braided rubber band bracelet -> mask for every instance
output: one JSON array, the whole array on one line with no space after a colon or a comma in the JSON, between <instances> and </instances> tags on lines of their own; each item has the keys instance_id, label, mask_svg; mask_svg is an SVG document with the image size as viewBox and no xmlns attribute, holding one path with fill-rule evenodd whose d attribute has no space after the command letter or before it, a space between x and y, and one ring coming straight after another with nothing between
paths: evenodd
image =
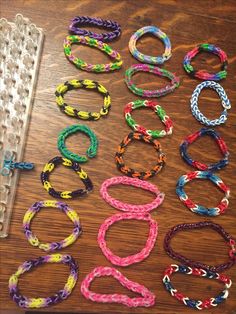
<instances>
[{"instance_id":1,"label":"braided rubber band bracelet","mask_svg":"<svg viewBox=\"0 0 236 314\"><path fill-rule=\"evenodd\" d=\"M203 222L193 223L185 224L187 223L177 225L171 228L165 237L164 242L164 248L168 255L172 258L180 262L185 265L192 267L201 268L207 271L218 272L222 272L232 267L236 262L236 250L235 241L230 234L225 231L221 225L208 221ZM219 265L214 266L210 266L200 262L195 261L185 257L182 255L174 251L171 247L170 243L172 238L180 231L190 230L195 229L202 229L205 228L210 228L220 234L230 247L229 254L229 261Z\"/></svg>"},{"instance_id":2,"label":"braided rubber band bracelet","mask_svg":"<svg viewBox=\"0 0 236 314\"><path fill-rule=\"evenodd\" d=\"M33 204L26 212L23 219L23 227L24 233L30 244L43 250L49 252L65 248L74 243L79 236L81 234L82 230L79 218L75 210L69 208L67 204L59 202L49 200L47 201L40 201ZM46 243L41 243L39 239L35 236L31 230L30 225L31 227L31 222L35 215L44 207L48 208L49 207L57 208L67 215L74 225L73 232L69 236L62 240L58 242Z\"/></svg>"},{"instance_id":3,"label":"braided rubber band bracelet","mask_svg":"<svg viewBox=\"0 0 236 314\"><path fill-rule=\"evenodd\" d=\"M96 39L103 42L109 42L119 37L121 33L121 29L120 25L116 22L111 20L108 20L86 16L78 16L73 18L70 25L69 26L69 31L73 34L85 36ZM105 33L96 33L89 30L83 29L77 26L93 26L102 27L107 29L111 29L112 31Z\"/></svg>"},{"instance_id":4,"label":"braided rubber band bracelet","mask_svg":"<svg viewBox=\"0 0 236 314\"><path fill-rule=\"evenodd\" d=\"M135 64L125 71L125 82L127 86L133 93L146 98L147 97L159 97L163 96L172 92L178 87L180 83L180 79L175 74L168 71L152 65L142 64ZM160 89L154 90L145 90L137 87L134 83L132 79L132 76L138 72L146 72L153 73L158 76L162 77L166 77L171 80L170 84Z\"/></svg>"},{"instance_id":5,"label":"braided rubber band bracelet","mask_svg":"<svg viewBox=\"0 0 236 314\"><path fill-rule=\"evenodd\" d=\"M102 116L107 115L111 106L111 100L110 95L104 86L95 81L89 80L88 79L84 80L75 80L67 81L63 84L58 85L55 92L56 98L56 102L62 112L63 112L69 116L75 117L79 119L86 120L98 120ZM90 112L79 110L71 106L66 104L64 99L65 92L80 88L86 89L90 90L93 89L100 93L104 98L104 104L99 112Z\"/></svg>"},{"instance_id":6,"label":"braided rubber band bracelet","mask_svg":"<svg viewBox=\"0 0 236 314\"><path fill-rule=\"evenodd\" d=\"M122 304L129 307L149 307L155 305L155 295L149 290L144 286L132 281L127 278L120 272L116 269L111 267L104 267L100 266L95 268L92 272L85 277L81 284L81 292L84 297L94 302L105 303L115 303ZM133 298L128 297L127 295L121 294L101 294L90 291L89 288L91 284L95 278L104 277L108 277L106 276L112 277L118 280L124 287L133 292L140 294L141 296Z\"/></svg>"},{"instance_id":7,"label":"braided rubber band bracelet","mask_svg":"<svg viewBox=\"0 0 236 314\"><path fill-rule=\"evenodd\" d=\"M206 125L207 126L215 126L223 124L226 122L228 114L227 109L228 111L231 107L230 100L229 100L225 91L223 87L219 84L213 81L205 81L198 85L197 86L194 91L191 98L190 103L192 115L202 124ZM202 114L198 107L198 99L201 92L203 88L210 88L215 90L219 96L221 100L222 105L224 109L219 118L217 119L212 120L208 119L205 115Z\"/></svg>"},{"instance_id":8,"label":"braided rubber band bracelet","mask_svg":"<svg viewBox=\"0 0 236 314\"><path fill-rule=\"evenodd\" d=\"M126 175L130 177L138 178L144 180L145 180L152 177L159 172L160 172L165 163L166 157L165 159L165 155L162 151L160 143L155 139L154 139L149 136L145 136L142 134L136 132L132 132L127 135L118 147L118 150L115 156L116 164L117 164L117 168ZM146 143L152 144L158 154L157 162L155 166L150 170L145 172L140 172L136 171L133 169L126 166L124 162L123 155L128 144L134 139L137 140L141 140L145 142Z\"/></svg>"},{"instance_id":9,"label":"braided rubber band bracelet","mask_svg":"<svg viewBox=\"0 0 236 314\"><path fill-rule=\"evenodd\" d=\"M165 33L163 32L158 28L154 26L145 26L136 31L131 37L129 43L129 49L131 54L138 60L144 63L153 64L162 64L166 61L171 57L171 44L169 39ZM162 56L155 57L153 56L145 55L139 52L136 47L137 40L146 33L150 33L159 38L163 43L165 47L165 50Z\"/></svg>"},{"instance_id":10,"label":"braided rubber band bracelet","mask_svg":"<svg viewBox=\"0 0 236 314\"><path fill-rule=\"evenodd\" d=\"M225 185L223 181L217 176L211 172L203 171L194 171L196 172L191 172L187 174L180 177L177 183L176 190L176 192L179 198L184 204L187 207L193 212L200 215L209 216L216 216L225 213L226 209L228 208L229 202L230 191L229 187ZM189 182L193 180L194 179L207 179L214 183L220 190L224 192L224 196L222 200L220 202L217 207L209 208L199 205L195 203L189 198L184 190L184 185Z\"/></svg>"},{"instance_id":11,"label":"braided rubber band bracelet","mask_svg":"<svg viewBox=\"0 0 236 314\"><path fill-rule=\"evenodd\" d=\"M192 77L204 80L220 81L222 79L226 78L227 74L227 68L228 62L226 53L218 47L214 45L205 43L207 44L202 44L194 48L194 49L187 53L185 57L184 56L183 66L186 72ZM207 71L203 70L194 70L193 65L192 67L191 62L194 58L199 52L207 52L212 53L218 56L219 57L222 64L221 69L221 71L215 74L209 73Z\"/></svg>"},{"instance_id":12,"label":"braided rubber band bracelet","mask_svg":"<svg viewBox=\"0 0 236 314\"><path fill-rule=\"evenodd\" d=\"M151 136L153 138L157 138L172 134L173 127L173 123L172 121L161 106L157 104L157 102L145 100L136 100L125 105L124 110L124 114L127 124L135 131L139 133L141 133L147 136ZM132 117L131 115L132 111L140 108L149 108L155 112L156 114L161 120L165 126L165 130L149 130L142 126L136 123L136 122Z\"/></svg>"},{"instance_id":13,"label":"braided rubber band bracelet","mask_svg":"<svg viewBox=\"0 0 236 314\"><path fill-rule=\"evenodd\" d=\"M66 199L78 197L81 197L85 195L93 189L93 185L90 179L87 174L80 166L77 162L72 161L68 159L57 156L52 159L45 165L43 170L41 174L41 181L46 191L52 196L56 198L61 198ZM85 186L85 189L80 189L73 191L57 191L54 189L49 181L49 178L50 174L54 169L56 167L61 164L66 167L73 169L79 176L81 180Z\"/></svg>"},{"instance_id":14,"label":"braided rubber band bracelet","mask_svg":"<svg viewBox=\"0 0 236 314\"><path fill-rule=\"evenodd\" d=\"M131 178L123 176L116 176L118 177L113 177L104 181L101 186L100 193L103 199L109 204L115 208L123 211L132 213L143 212L149 212L154 209L161 205L164 200L165 194L160 192L158 188L154 185L145 181L135 178ZM149 191L156 195L156 197L151 203L147 204L138 205L126 203L120 201L116 199L111 197L108 192L108 188L115 185L121 185L119 184L126 185L140 188L144 190Z\"/></svg>"},{"instance_id":15,"label":"braided rubber band bracelet","mask_svg":"<svg viewBox=\"0 0 236 314\"><path fill-rule=\"evenodd\" d=\"M116 51L114 50L108 45L102 42L87 36L83 36L71 35L72 36L67 36L65 40L64 41L64 52L69 61L74 64L77 68L90 72L98 72L96 73L107 72L117 70L121 68L123 62L122 62L120 54ZM106 64L91 64L87 63L81 59L74 56L71 51L71 45L73 44L81 44L96 48L97 48L102 51L114 60L114 62Z\"/></svg>"},{"instance_id":16,"label":"braided rubber band bracelet","mask_svg":"<svg viewBox=\"0 0 236 314\"><path fill-rule=\"evenodd\" d=\"M51 305L54 305L68 298L72 291L77 281L78 275L78 267L74 259L69 255L53 254L49 255L40 257L33 260L25 261L9 279L9 291L11 298L15 301L17 305L23 308L42 308L47 307ZM46 298L28 298L20 294L18 284L19 277L25 273L30 271L34 268L46 263L62 263L69 266L70 270L70 274L64 288L51 296Z\"/></svg>"},{"instance_id":17,"label":"braided rubber band bracelet","mask_svg":"<svg viewBox=\"0 0 236 314\"><path fill-rule=\"evenodd\" d=\"M150 254L155 244L158 233L158 225L156 221L152 219L150 214L146 213L132 213L128 212L124 213L115 214L110 217L106 219L100 227L98 234L97 240L100 247L105 257L114 265L121 266L125 267L142 261L147 258ZM112 252L108 247L105 239L106 233L110 226L111 226L116 222L123 220L130 220L132 219L146 221L149 223L149 235L147 240L146 245L139 253L125 257L120 257L112 253Z\"/></svg>"},{"instance_id":18,"label":"braided rubber band bracelet","mask_svg":"<svg viewBox=\"0 0 236 314\"><path fill-rule=\"evenodd\" d=\"M171 295L188 307L193 308L199 310L208 309L212 307L216 307L228 298L229 293L228 289L231 287L232 281L228 276L220 274L215 272L209 271L199 268L192 268L187 266L171 264L172 265L168 266L164 273L163 282L166 289ZM224 283L224 290L219 294L215 297L207 299L203 301L191 299L181 293L173 286L171 282L170 277L174 273L178 273L196 276L202 277L210 279L214 279Z\"/></svg>"},{"instance_id":19,"label":"braided rubber band bracelet","mask_svg":"<svg viewBox=\"0 0 236 314\"><path fill-rule=\"evenodd\" d=\"M98 141L96 136L94 132L87 126L86 125L76 124L78 125L73 125L69 126L62 130L59 134L57 143L58 149L63 156L73 161L80 163L84 163L88 161L88 158L85 156L80 156L74 153L67 149L65 142L68 136L70 136L70 135L78 132L82 132L83 133L89 137L91 143L86 153L89 158L92 158L96 156L97 152L98 145Z\"/></svg>"},{"instance_id":20,"label":"braided rubber band bracelet","mask_svg":"<svg viewBox=\"0 0 236 314\"><path fill-rule=\"evenodd\" d=\"M184 139L180 146L180 153L184 160L191 166L192 166L197 169L204 171L214 171L219 170L226 166L229 162L228 157L229 159L229 152L226 145L225 141L223 139L215 130L206 128L202 128L202 129L190 135ZM216 163L210 164L209 165L196 161L191 158L187 152L187 150L188 146L194 142L199 138L206 135L208 135L212 137L216 142L223 156L223 159L222 159Z\"/></svg>"}]
</instances>

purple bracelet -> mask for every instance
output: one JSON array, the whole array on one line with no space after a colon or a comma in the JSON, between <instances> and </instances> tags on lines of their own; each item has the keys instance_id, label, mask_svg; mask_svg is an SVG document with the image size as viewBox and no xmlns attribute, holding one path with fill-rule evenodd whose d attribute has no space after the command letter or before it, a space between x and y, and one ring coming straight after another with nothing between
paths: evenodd
<instances>
[{"instance_id":1,"label":"purple bracelet","mask_svg":"<svg viewBox=\"0 0 236 314\"><path fill-rule=\"evenodd\" d=\"M73 34L91 37L104 42L109 42L115 39L120 36L121 32L121 28L119 24L117 22L110 20L105 20L100 18L96 18L85 16L76 16L78 17L73 18L69 27L69 31ZM112 30L111 32L103 33L97 33L84 29L79 28L78 26L94 26L106 28Z\"/></svg>"}]
</instances>

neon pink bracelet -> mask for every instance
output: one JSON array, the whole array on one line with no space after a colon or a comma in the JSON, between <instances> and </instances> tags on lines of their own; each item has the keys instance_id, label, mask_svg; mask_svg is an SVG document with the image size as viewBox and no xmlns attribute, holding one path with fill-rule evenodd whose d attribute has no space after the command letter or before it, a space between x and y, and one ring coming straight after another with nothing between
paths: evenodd
<instances>
[{"instance_id":1,"label":"neon pink bracelet","mask_svg":"<svg viewBox=\"0 0 236 314\"><path fill-rule=\"evenodd\" d=\"M156 208L163 202L165 194L160 192L158 188L154 185L145 181L141 180L137 178L133 178L124 176L116 176L118 177L113 177L104 181L100 189L100 193L102 197L108 204L117 209L127 212L149 212L154 209ZM108 187L115 185L120 185L118 184L128 185L141 188L145 190L149 191L156 195L156 196L155 200L148 204L138 205L126 203L124 203L110 196L108 192Z\"/></svg>"},{"instance_id":2,"label":"neon pink bracelet","mask_svg":"<svg viewBox=\"0 0 236 314\"><path fill-rule=\"evenodd\" d=\"M155 305L155 295L149 290L144 286L132 281L127 278L120 272L114 268L110 267L104 267L100 266L95 268L94 270L85 277L81 284L81 292L84 297L94 302L105 303L120 303L129 307L142 307L140 306L149 307ZM142 297L131 298L126 295L122 294L101 294L90 291L89 288L92 282L96 278L103 277L105 276L109 276L113 277L118 280L121 284L129 290L140 294Z\"/></svg>"},{"instance_id":3,"label":"neon pink bracelet","mask_svg":"<svg viewBox=\"0 0 236 314\"><path fill-rule=\"evenodd\" d=\"M126 266L143 261L144 259L148 257L153 248L155 244L158 233L158 225L156 221L152 219L151 215L147 213L119 213L107 218L104 222L100 227L98 234L97 240L100 247L102 251L105 256L112 264L120 266ZM149 235L147 240L146 245L139 253L125 257L120 257L113 254L111 250L107 246L105 238L106 233L109 227L115 222L122 220L126 220L126 219L130 220L131 219L147 221L149 222Z\"/></svg>"}]
</instances>

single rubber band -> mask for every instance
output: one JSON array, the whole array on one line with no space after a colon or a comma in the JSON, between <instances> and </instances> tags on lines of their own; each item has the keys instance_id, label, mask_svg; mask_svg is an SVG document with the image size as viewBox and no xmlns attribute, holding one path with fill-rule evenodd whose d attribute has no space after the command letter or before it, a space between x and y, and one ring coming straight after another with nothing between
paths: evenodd
<instances>
[{"instance_id":1,"label":"single rubber band","mask_svg":"<svg viewBox=\"0 0 236 314\"><path fill-rule=\"evenodd\" d=\"M215 272L209 271L199 268L192 268L187 266L171 264L172 265L168 266L164 273L164 276L162 280L167 291L174 297L179 301L183 303L184 305L194 309L201 310L208 309L219 305L228 298L229 293L229 289L232 283L231 279L227 276ZM172 284L170 278L173 273L178 273L202 277L210 279L214 279L219 281L224 284L224 290L216 296L203 300L204 301L199 300L191 299L178 291Z\"/></svg>"},{"instance_id":2,"label":"single rubber band","mask_svg":"<svg viewBox=\"0 0 236 314\"><path fill-rule=\"evenodd\" d=\"M101 186L100 193L103 199L109 204L115 208L123 211L132 213L139 212L149 212L154 209L161 205L164 199L165 194L160 192L158 188L154 185L145 181L135 178L131 178L124 176L116 176L118 177L113 177L104 181ZM119 184L126 185L141 188L141 189L152 192L156 197L151 203L139 205L131 204L122 202L110 196L108 192L108 188L115 185L121 185Z\"/></svg>"},{"instance_id":3,"label":"single rubber band","mask_svg":"<svg viewBox=\"0 0 236 314\"><path fill-rule=\"evenodd\" d=\"M97 240L100 247L104 255L113 265L122 266L128 266L142 261L148 257L153 248L155 244L158 233L158 225L156 221L151 218L150 214L146 213L133 213L127 212L129 213L122 213L116 214L106 219L100 227ZM111 226L116 222L123 220L128 220L132 219L146 221L149 223L149 235L147 240L146 245L139 253L125 257L120 257L112 253L112 252L108 247L105 239L106 233L110 226Z\"/></svg>"},{"instance_id":4,"label":"single rubber band","mask_svg":"<svg viewBox=\"0 0 236 314\"><path fill-rule=\"evenodd\" d=\"M184 175L180 177L177 183L176 190L176 192L179 198L184 204L187 207L193 212L200 215L209 216L216 216L225 213L226 209L228 208L229 202L230 191L229 187L225 185L223 181L217 176L211 172L203 171L194 171L196 172L191 172ZM207 179L214 183L220 190L224 192L224 196L222 200L220 202L217 207L208 208L201 205L199 205L195 203L189 198L184 190L184 185L189 182L193 180L194 179Z\"/></svg>"},{"instance_id":5,"label":"single rubber band","mask_svg":"<svg viewBox=\"0 0 236 314\"><path fill-rule=\"evenodd\" d=\"M103 303L115 303L122 304L129 307L149 307L155 305L155 295L149 290L144 286L132 281L127 278L120 272L116 269L111 267L104 267L100 266L95 268L94 270L85 277L81 284L81 293L85 298L94 302ZM122 294L101 294L93 292L89 289L91 284L95 278L106 277L108 276L115 278L119 282L126 288L131 291L139 294L142 296L130 298L126 295Z\"/></svg>"},{"instance_id":6,"label":"single rubber band","mask_svg":"<svg viewBox=\"0 0 236 314\"><path fill-rule=\"evenodd\" d=\"M10 277L9 282L9 292L11 297L16 303L19 307L24 308L44 308L49 306L54 305L68 298L72 291L77 281L78 275L78 267L74 259L69 255L53 254L51 255L43 256L32 260L26 261L20 266L18 268L16 272ZM46 263L61 263L69 266L70 270L70 274L64 288L55 293L51 296L46 298L28 298L20 293L18 286L19 277L25 273L30 271L34 268Z\"/></svg>"},{"instance_id":7,"label":"single rubber band","mask_svg":"<svg viewBox=\"0 0 236 314\"><path fill-rule=\"evenodd\" d=\"M61 202L51 201L40 201L33 204L26 212L23 219L23 230L26 237L29 242L32 246L38 247L46 252L50 252L68 247L69 246L74 243L79 236L81 234L82 230L79 218L75 210L69 208L67 204ZM31 228L31 223L35 215L44 207L48 208L49 207L57 208L67 215L74 225L73 232L69 236L64 239L60 241L48 243L41 243L37 236L32 233Z\"/></svg>"},{"instance_id":8,"label":"single rubber band","mask_svg":"<svg viewBox=\"0 0 236 314\"><path fill-rule=\"evenodd\" d=\"M236 247L235 241L230 234L225 231L221 225L208 221L204 221L202 222L193 223L185 224L187 223L177 225L171 228L165 237L164 242L164 248L168 255L172 258L179 261L183 264L188 266L197 268L201 268L207 271L218 272L222 272L232 267L236 262ZM171 247L170 243L172 238L180 231L190 230L195 229L202 229L204 228L210 228L220 234L230 248L229 253L229 261L225 262L225 263L214 266L207 265L203 263L195 261L185 257L182 255L174 251Z\"/></svg>"}]
</instances>

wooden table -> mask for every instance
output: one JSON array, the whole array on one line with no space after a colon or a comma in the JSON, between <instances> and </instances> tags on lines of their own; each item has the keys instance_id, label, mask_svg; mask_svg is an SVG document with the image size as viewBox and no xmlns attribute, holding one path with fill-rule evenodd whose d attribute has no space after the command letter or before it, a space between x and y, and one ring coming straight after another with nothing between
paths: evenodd
<instances>
[{"instance_id":1,"label":"wooden table","mask_svg":"<svg viewBox=\"0 0 236 314\"><path fill-rule=\"evenodd\" d=\"M67 201L69 205L79 213L84 232L75 244L62 251L73 256L79 264L79 281L71 296L63 302L53 307L43 310L55 313L153 313L158 314L197 313L187 308L170 296L163 287L162 276L165 267L176 262L167 256L163 248L163 240L167 231L176 224L203 221L208 219L192 213L180 202L175 192L175 185L180 175L194 170L181 159L179 152L179 145L183 138L201 128L200 124L192 117L189 106L189 99L194 89L199 82L187 76L182 67L182 60L187 51L201 43L208 42L218 45L227 52L229 60L228 75L226 80L220 82L225 89L232 103L227 124L216 128L227 142L230 152L230 164L219 172L219 176L231 187L230 205L225 215L209 219L220 224L236 238L235 225L236 213L235 209L236 121L235 107L236 97L235 85L236 71L235 37L236 29L236 1L184 0L180 1L168 0L145 0L116 1L106 0L64 1L60 0L38 1L13 1L1 0L0 5L1 16L12 20L18 12L30 18L36 25L43 28L45 33L45 40L37 87L25 153L24 160L36 163L35 171L21 174L14 209L9 237L0 241L1 262L0 275L0 313L22 313L8 295L8 278L23 261L43 255L42 251L29 245L22 231L22 220L25 212L33 202L51 198L43 188L39 179L44 164L51 158L59 154L56 146L57 136L60 130L69 125L77 123L84 123L93 129L99 138L99 147L98 156L83 166L93 181L95 190L86 198ZM121 174L116 168L114 157L118 144L130 130L123 117L123 108L126 103L138 98L127 89L124 80L124 73L129 66L137 62L128 52L128 42L131 35L139 28L146 25L156 25L169 35L172 45L173 56L165 65L166 69L177 73L181 78L181 85L174 93L158 100L174 122L174 134L159 140L167 157L166 167L150 181L158 186L166 195L163 205L152 212L152 217L158 221L159 233L156 245L149 258L138 264L125 268L117 268L128 278L144 285L156 294L156 305L151 308L130 309L124 306L92 303L83 298L80 292L80 281L97 265L111 266L99 249L96 239L99 227L104 219L118 212L106 204L99 195L100 184L107 178ZM124 63L122 69L114 73L96 74L78 70L65 59L62 45L70 20L76 15L87 15L114 19L122 25L122 37L110 45L121 53ZM108 116L95 122L85 122L70 118L60 112L55 102L55 89L57 85L73 78L80 79L94 79L105 85L112 96L112 108ZM227 260L227 248L221 237L210 229L201 231L181 232L173 241L173 247L180 253L209 264L215 264ZM47 265L27 274L20 281L21 292L29 297L38 296L45 297L55 292L63 286L68 274L68 268L60 265ZM114 224L108 235L108 244L117 255L126 256L139 251L145 244L148 228L145 223L133 221ZM63 214L53 209L44 209L33 222L33 231L44 241L51 241L61 239L70 233L72 226ZM223 288L219 283L205 279L190 276L176 275L172 280L177 289L193 298L199 299L216 295ZM198 203L208 206L215 206L222 197L222 193L210 182L196 180L185 187L190 197ZM149 169L156 159L152 146L135 142L128 149L125 156L128 165L138 169ZM190 152L198 161L213 162L220 158L220 154L213 140L208 137L198 141L190 147ZM81 108L95 110L102 105L102 97L94 92L80 90L66 94L67 103L78 103ZM110 191L113 196L128 202L143 203L151 201L154 197L149 193L129 187L116 187ZM61 167L50 177L56 189L75 189L81 183L73 172ZM211 118L218 117L222 110L219 99L213 91L203 90L199 103L200 109ZM159 56L163 48L161 42L151 36L144 36L137 45L145 53ZM92 287L96 291L106 293L122 292L127 293L114 279L96 279ZM162 128L159 119L150 110L140 110L132 115L141 123L150 128ZM233 283L228 301L217 308L209 310L208 313L236 314L236 284ZM81 58L92 63L105 62L108 58L96 50L81 46L76 49ZM148 74L138 74L134 80L141 87L146 89L157 88L167 82ZM216 71L220 68L218 58L204 53L199 56L195 63L196 67ZM68 147L77 152L84 152L89 144L89 140L80 133L68 140ZM235 268L225 272L236 282ZM131 297L135 294L128 292Z\"/></svg>"}]
</instances>

